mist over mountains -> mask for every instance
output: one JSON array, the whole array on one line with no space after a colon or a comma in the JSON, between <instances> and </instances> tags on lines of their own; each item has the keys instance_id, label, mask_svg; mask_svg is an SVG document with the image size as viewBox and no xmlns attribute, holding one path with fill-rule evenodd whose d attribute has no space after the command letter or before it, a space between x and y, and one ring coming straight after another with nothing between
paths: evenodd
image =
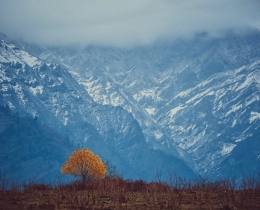
<instances>
[{"instance_id":1,"label":"mist over mountains","mask_svg":"<svg viewBox=\"0 0 260 210\"><path fill-rule=\"evenodd\" d=\"M197 175L209 177L227 176L232 173L240 177L245 173L255 173L260 171L260 137L259 133L260 107L260 31L252 30L242 35L229 31L222 37L212 37L205 33L198 34L191 39L180 39L170 42L157 42L153 44L131 48L102 47L94 45L83 48L73 47L49 47L12 40L1 33L0 56L0 105L8 104L12 111L19 111L20 115L30 114L37 117L42 122L62 133L66 133L75 145L88 147L102 158L111 160L126 178L153 180L156 170L166 177L168 172L174 172L180 176L193 177Z\"/></svg>"}]
</instances>

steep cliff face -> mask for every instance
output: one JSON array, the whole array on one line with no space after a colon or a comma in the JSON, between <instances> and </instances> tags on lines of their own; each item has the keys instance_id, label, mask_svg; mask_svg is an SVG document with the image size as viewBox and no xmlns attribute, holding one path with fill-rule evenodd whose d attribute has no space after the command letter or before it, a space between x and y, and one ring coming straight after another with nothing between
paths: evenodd
<instances>
[{"instance_id":1,"label":"steep cliff face","mask_svg":"<svg viewBox=\"0 0 260 210\"><path fill-rule=\"evenodd\" d=\"M250 142L258 145L260 140L257 132L259 129L259 113L260 109L259 104L260 95L259 88L260 63L257 61L249 65L233 70L228 71L214 75L205 80L194 87L181 92L172 99L169 104L174 108L170 109L166 108L164 116L160 117L158 121L161 126L166 128L165 132L172 136L177 144L191 155L195 161L197 166L197 171L202 174L216 174L217 168L221 167L222 161L232 154L233 149L238 146L244 141L252 141ZM254 148L255 154L254 160L258 160L259 148ZM257 167L257 165L252 165L252 169Z\"/></svg>"},{"instance_id":2,"label":"steep cliff face","mask_svg":"<svg viewBox=\"0 0 260 210\"><path fill-rule=\"evenodd\" d=\"M37 46L29 48L27 44L22 46L46 61L51 61L67 67L79 83L83 85L94 101L106 105L121 106L126 110L130 112L140 125L147 143L152 147L183 159L199 174L207 175L229 173L229 171L222 170L222 163L227 165L227 160L240 148L248 141L258 145L260 141L257 132L259 130L260 110L259 102L260 98L259 74L260 68L260 31L250 31L246 34L241 35L229 32L221 37L210 37L206 34L200 34L189 40L177 40L171 43L158 43L148 46L136 47L132 49L120 49L108 47L89 46L83 49L50 47L48 49ZM252 170L259 170L259 147L253 147L252 158L254 163ZM230 170L237 170L247 165L238 161L236 165L230 164ZM250 165L253 161L246 162Z\"/></svg>"},{"instance_id":3,"label":"steep cliff face","mask_svg":"<svg viewBox=\"0 0 260 210\"><path fill-rule=\"evenodd\" d=\"M119 172L127 178L143 178L151 181L157 169L165 171L174 170L181 175L194 176L193 171L181 160L171 155L167 155L161 152L150 149L145 140L141 127L131 114L121 107L108 105L103 105L95 102L82 85L77 82L67 70L64 66L51 62L47 62L40 56L30 54L24 49L30 47L13 42L6 37L2 37L0 44L0 104L7 104L14 111L19 111L20 115L30 114L37 117L40 121L47 124L63 133L68 134L73 143L79 146L87 146L104 159L110 159L118 168ZM32 45L31 50L35 49Z\"/></svg>"}]
</instances>

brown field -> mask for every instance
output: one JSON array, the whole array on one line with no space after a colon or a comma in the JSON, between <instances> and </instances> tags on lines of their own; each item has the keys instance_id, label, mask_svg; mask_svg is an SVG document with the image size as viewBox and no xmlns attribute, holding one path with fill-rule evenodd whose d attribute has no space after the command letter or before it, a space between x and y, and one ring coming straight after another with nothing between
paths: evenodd
<instances>
[{"instance_id":1,"label":"brown field","mask_svg":"<svg viewBox=\"0 0 260 210\"><path fill-rule=\"evenodd\" d=\"M118 209L139 210L159 210L174 209L178 210L199 209L242 209L246 210L251 209L255 210L260 209L260 184L259 179L245 177L238 186L233 179L210 182L203 180L191 182L181 178L174 178L168 183L164 183L159 181L155 182L147 183L141 180L136 181L128 180L124 180L120 178L113 179L93 180L89 180L84 183L77 181L66 184L60 184L53 186L44 183L14 184L8 185L7 182L2 180L0 195L0 209L20 210L21 209L35 209L50 210L58 209L69 210L76 209L80 210L87 209L107 210L111 209L120 210Z\"/></svg>"}]
</instances>

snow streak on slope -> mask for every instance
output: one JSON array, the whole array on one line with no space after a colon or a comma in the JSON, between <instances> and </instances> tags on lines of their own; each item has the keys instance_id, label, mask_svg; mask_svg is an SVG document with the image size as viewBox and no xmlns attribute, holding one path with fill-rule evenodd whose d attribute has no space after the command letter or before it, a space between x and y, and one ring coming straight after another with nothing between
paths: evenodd
<instances>
[{"instance_id":1,"label":"snow streak on slope","mask_svg":"<svg viewBox=\"0 0 260 210\"><path fill-rule=\"evenodd\" d=\"M12 44L8 44L3 40L1 40L0 45L4 48L9 50L2 51L0 55L0 62L7 63L5 62L10 62L14 63L18 62L22 60L24 64L26 64L32 67L36 65L40 65L41 63L37 58L24 51L19 50L16 46Z\"/></svg>"},{"instance_id":2,"label":"snow streak on slope","mask_svg":"<svg viewBox=\"0 0 260 210\"><path fill-rule=\"evenodd\" d=\"M179 106L170 111L171 115L166 113L165 118L161 118L159 122L161 127L165 127L166 132L173 137L177 143L191 155L196 162L200 173L205 173L212 170L215 166L220 164L232 151L239 142L246 139L253 134L255 130L259 129L259 122L252 127L250 124L255 120L259 120L258 112L260 108L259 106L260 98L260 91L258 88L258 81L253 80L260 72L260 65L256 65L257 61L254 65L243 67L243 69L230 71L212 76L208 81L200 83L196 87L179 93L171 102L173 104L179 104ZM214 147L214 155L205 155L210 153ZM218 141L222 139L223 144ZM254 111L249 111L253 109ZM180 127L180 122L182 122Z\"/></svg>"}]
</instances>

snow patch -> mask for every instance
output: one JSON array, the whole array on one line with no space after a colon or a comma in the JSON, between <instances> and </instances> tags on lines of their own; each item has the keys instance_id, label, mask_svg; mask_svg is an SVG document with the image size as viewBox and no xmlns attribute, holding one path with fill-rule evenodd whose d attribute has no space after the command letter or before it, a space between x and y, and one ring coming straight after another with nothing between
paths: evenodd
<instances>
[{"instance_id":1,"label":"snow patch","mask_svg":"<svg viewBox=\"0 0 260 210\"><path fill-rule=\"evenodd\" d=\"M131 82L129 85L127 85L128 88L133 87L136 83L136 81Z\"/></svg>"},{"instance_id":2,"label":"snow patch","mask_svg":"<svg viewBox=\"0 0 260 210\"><path fill-rule=\"evenodd\" d=\"M251 115L249 119L250 124L251 123L255 120L259 120L260 118L260 113L256 112L251 112L250 115Z\"/></svg>"},{"instance_id":3,"label":"snow patch","mask_svg":"<svg viewBox=\"0 0 260 210\"><path fill-rule=\"evenodd\" d=\"M20 92L21 90L22 92L22 88L17 82L16 85L12 86L16 93Z\"/></svg>"},{"instance_id":4,"label":"snow patch","mask_svg":"<svg viewBox=\"0 0 260 210\"><path fill-rule=\"evenodd\" d=\"M213 95L214 93L214 92L207 89L208 90L203 91L203 92L196 95L187 101L186 104L190 103L196 100L201 98L206 95Z\"/></svg>"},{"instance_id":5,"label":"snow patch","mask_svg":"<svg viewBox=\"0 0 260 210\"><path fill-rule=\"evenodd\" d=\"M17 93L17 96L20 101L21 104L26 105L28 101L28 99L24 99L24 95L22 87L21 87L17 82L15 86L12 86L13 90Z\"/></svg>"},{"instance_id":6,"label":"snow patch","mask_svg":"<svg viewBox=\"0 0 260 210\"><path fill-rule=\"evenodd\" d=\"M214 91L209 91L211 92L207 93L207 96L210 96L215 94Z\"/></svg>"},{"instance_id":7,"label":"snow patch","mask_svg":"<svg viewBox=\"0 0 260 210\"><path fill-rule=\"evenodd\" d=\"M248 76L245 81L244 81L242 85L239 86L236 90L237 91L241 91L239 90L243 89L248 86L253 82L253 77L252 76Z\"/></svg>"},{"instance_id":8,"label":"snow patch","mask_svg":"<svg viewBox=\"0 0 260 210\"><path fill-rule=\"evenodd\" d=\"M193 125L192 123L188 128L187 126L187 131L191 130L195 130L194 129L196 126L196 124Z\"/></svg>"},{"instance_id":9,"label":"snow patch","mask_svg":"<svg viewBox=\"0 0 260 210\"><path fill-rule=\"evenodd\" d=\"M145 109L148 113L150 115L154 115L156 110L156 108L145 108Z\"/></svg>"},{"instance_id":10,"label":"snow patch","mask_svg":"<svg viewBox=\"0 0 260 210\"><path fill-rule=\"evenodd\" d=\"M0 73L0 82L4 82L5 81L10 82L11 80L12 79L6 76L6 72L3 70L1 70Z\"/></svg>"},{"instance_id":11,"label":"snow patch","mask_svg":"<svg viewBox=\"0 0 260 210\"><path fill-rule=\"evenodd\" d=\"M141 99L146 98L151 98L156 101L160 101L161 99L160 97L155 94L155 90L153 89L146 89L148 90L144 90L137 93L133 95L134 99L139 102Z\"/></svg>"},{"instance_id":12,"label":"snow patch","mask_svg":"<svg viewBox=\"0 0 260 210\"><path fill-rule=\"evenodd\" d=\"M245 102L245 106L248 106L254 102L257 101L259 102L260 101L260 97L258 95L254 95L254 96Z\"/></svg>"},{"instance_id":13,"label":"snow patch","mask_svg":"<svg viewBox=\"0 0 260 210\"><path fill-rule=\"evenodd\" d=\"M41 63L37 58L30 55L30 54L23 51L20 51L20 56L23 61L31 67L35 66L36 65L40 65Z\"/></svg>"},{"instance_id":14,"label":"snow patch","mask_svg":"<svg viewBox=\"0 0 260 210\"><path fill-rule=\"evenodd\" d=\"M111 83L107 81L106 85L106 89L110 89L112 87Z\"/></svg>"},{"instance_id":15,"label":"snow patch","mask_svg":"<svg viewBox=\"0 0 260 210\"><path fill-rule=\"evenodd\" d=\"M34 77L34 79L30 79L28 82L30 83L28 84L33 84L37 81Z\"/></svg>"},{"instance_id":16,"label":"snow patch","mask_svg":"<svg viewBox=\"0 0 260 210\"><path fill-rule=\"evenodd\" d=\"M244 135L240 136L237 140L234 141L236 142L240 142L246 139L246 136L242 136Z\"/></svg>"},{"instance_id":17,"label":"snow patch","mask_svg":"<svg viewBox=\"0 0 260 210\"><path fill-rule=\"evenodd\" d=\"M161 131L157 130L154 132L154 135L158 141L163 135L163 133Z\"/></svg>"},{"instance_id":18,"label":"snow patch","mask_svg":"<svg viewBox=\"0 0 260 210\"><path fill-rule=\"evenodd\" d=\"M201 82L198 86L199 87L203 87L207 85L208 84L213 81L213 78L207 80L205 80Z\"/></svg>"},{"instance_id":19,"label":"snow patch","mask_svg":"<svg viewBox=\"0 0 260 210\"><path fill-rule=\"evenodd\" d=\"M32 87L30 87L30 90L35 97L38 93L42 94L43 90L43 86L38 86L34 88Z\"/></svg>"},{"instance_id":20,"label":"snow patch","mask_svg":"<svg viewBox=\"0 0 260 210\"><path fill-rule=\"evenodd\" d=\"M17 58L21 59L23 62L27 64L31 67L35 66L36 65L40 65L41 63L37 58L22 50L17 48L13 44L7 43L4 41L2 41L2 44L6 46L5 47L9 48L12 53L11 55L9 51L8 54L8 59L9 63L11 61L17 62L18 61ZM1 60L3 60L3 59L7 61L7 59L1 56Z\"/></svg>"},{"instance_id":21,"label":"snow patch","mask_svg":"<svg viewBox=\"0 0 260 210\"><path fill-rule=\"evenodd\" d=\"M173 116L174 115L179 111L187 107L185 106L180 106L176 107L170 110L169 113L170 111L169 115L172 119Z\"/></svg>"},{"instance_id":22,"label":"snow patch","mask_svg":"<svg viewBox=\"0 0 260 210\"><path fill-rule=\"evenodd\" d=\"M233 72L236 74L237 74L244 70L245 70L245 66L242 66L240 67Z\"/></svg>"},{"instance_id":23,"label":"snow patch","mask_svg":"<svg viewBox=\"0 0 260 210\"><path fill-rule=\"evenodd\" d=\"M233 112L235 112L240 109L242 108L242 104L236 104L231 107L231 110L228 111L225 116L227 116Z\"/></svg>"},{"instance_id":24,"label":"snow patch","mask_svg":"<svg viewBox=\"0 0 260 210\"><path fill-rule=\"evenodd\" d=\"M7 101L7 105L9 106L11 110L16 108L15 107L10 101Z\"/></svg>"},{"instance_id":25,"label":"snow patch","mask_svg":"<svg viewBox=\"0 0 260 210\"><path fill-rule=\"evenodd\" d=\"M111 105L116 106L120 106L124 104L124 99L122 99L122 97L115 93L116 94L112 94L111 97L110 101Z\"/></svg>"},{"instance_id":26,"label":"snow patch","mask_svg":"<svg viewBox=\"0 0 260 210\"><path fill-rule=\"evenodd\" d=\"M3 63L7 63L9 61L7 59L0 55L0 62Z\"/></svg>"},{"instance_id":27,"label":"snow patch","mask_svg":"<svg viewBox=\"0 0 260 210\"><path fill-rule=\"evenodd\" d=\"M236 125L237 121L236 118L233 122L231 127L234 127Z\"/></svg>"},{"instance_id":28,"label":"snow patch","mask_svg":"<svg viewBox=\"0 0 260 210\"><path fill-rule=\"evenodd\" d=\"M190 94L191 91L195 89L193 88L191 89L189 89L181 92L174 97L174 98L181 97L185 97L189 94Z\"/></svg>"},{"instance_id":29,"label":"snow patch","mask_svg":"<svg viewBox=\"0 0 260 210\"><path fill-rule=\"evenodd\" d=\"M228 143L224 143L221 153L223 155L221 156L229 154L236 146L236 144Z\"/></svg>"},{"instance_id":30,"label":"snow patch","mask_svg":"<svg viewBox=\"0 0 260 210\"><path fill-rule=\"evenodd\" d=\"M67 125L68 121L68 118L66 117L64 117L64 125Z\"/></svg>"},{"instance_id":31,"label":"snow patch","mask_svg":"<svg viewBox=\"0 0 260 210\"><path fill-rule=\"evenodd\" d=\"M8 84L3 84L1 85L2 87L0 90L4 92L7 92L9 89L10 85Z\"/></svg>"}]
</instances>

